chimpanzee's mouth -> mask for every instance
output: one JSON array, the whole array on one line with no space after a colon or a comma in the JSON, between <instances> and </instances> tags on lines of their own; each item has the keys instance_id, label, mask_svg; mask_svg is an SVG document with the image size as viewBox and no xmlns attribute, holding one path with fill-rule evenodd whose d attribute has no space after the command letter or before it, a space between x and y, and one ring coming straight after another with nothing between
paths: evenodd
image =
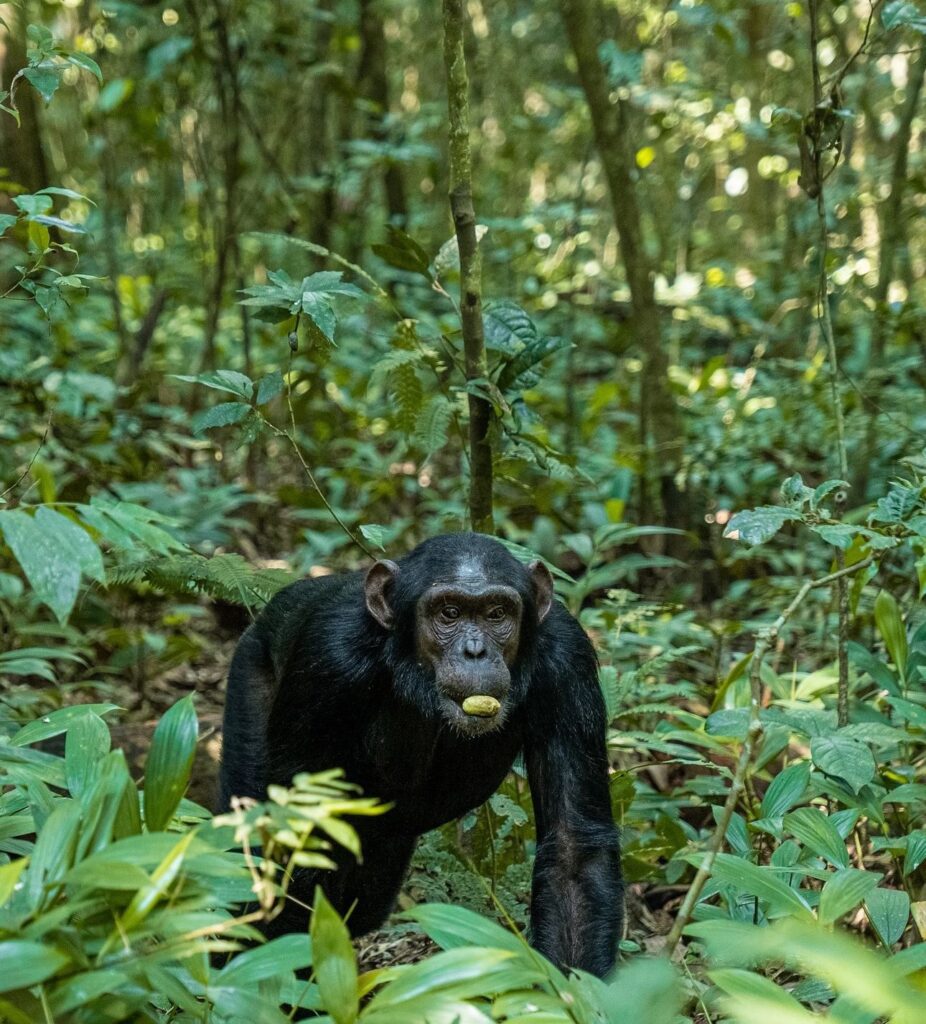
<instances>
[{"instance_id":1,"label":"chimpanzee's mouth","mask_svg":"<svg viewBox=\"0 0 926 1024\"><path fill-rule=\"evenodd\" d=\"M481 713L469 713L463 709L463 704L469 702L469 707L473 709L472 697L456 699L444 696L441 702L445 718L455 731L467 737L479 736L496 730L501 727L507 717L507 709L505 703L483 695L479 695L485 703L477 704L476 709ZM490 712L490 701L497 706Z\"/></svg>"}]
</instances>

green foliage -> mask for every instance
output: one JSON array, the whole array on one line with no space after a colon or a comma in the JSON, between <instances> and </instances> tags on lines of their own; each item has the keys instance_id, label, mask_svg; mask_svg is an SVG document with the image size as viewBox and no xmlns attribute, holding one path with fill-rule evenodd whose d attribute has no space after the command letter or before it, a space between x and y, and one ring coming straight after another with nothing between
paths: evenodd
<instances>
[{"instance_id":1,"label":"green foliage","mask_svg":"<svg viewBox=\"0 0 926 1024\"><path fill-rule=\"evenodd\" d=\"M216 555L209 558L191 553L187 555L164 557L146 557L119 563L109 573L109 581L114 584L125 584L144 581L167 593L202 593L250 608L259 607L283 587L294 581L294 574L282 569L266 569L256 568L239 555L231 554Z\"/></svg>"},{"instance_id":2,"label":"green foliage","mask_svg":"<svg viewBox=\"0 0 926 1024\"><path fill-rule=\"evenodd\" d=\"M296 1003L337 1020L675 1020L917 1022L925 1014L912 978L923 966L926 521L922 368L924 223L915 196L922 173L922 10L906 0L819 12L826 109L814 110L807 24L792 5L622 5L620 23L596 51L619 112L642 236L637 265L654 284L659 348L644 341L598 152L559 12L488 6L473 27L472 102L488 361L485 377L465 380L455 293L459 259L441 192L446 175L439 6L334 5L312 14L287 2L226 6L220 18L148 5L72 6L12 10L7 35L8 111L0 228L0 502L0 773L0 1015L11 1020L285 1020ZM167 666L207 667L226 638L207 607L209 597L255 609L303 572L364 564L347 531L390 555L439 530L465 528L467 394L492 403L497 528L520 556L547 560L562 598L596 639L611 727L612 805L623 830L627 874L661 923L715 836L750 720L755 642L809 582L849 566L848 725L837 727L839 612L831 586L809 590L758 667L761 736L683 951L685 983L664 962L634 956L612 983L560 975L484 914L526 922L533 835L526 783L516 771L486 807L422 843L409 884L411 896L459 904L413 911L446 952L422 964L359 975L340 924L320 902L314 982L295 979L313 960L306 935L235 950L254 935L243 913L257 883L262 913L272 913L282 875L272 856L249 875L242 842L325 864L331 841L357 848L340 810L356 796L333 779L298 780L293 795L235 811L236 842L182 798L195 734L188 701L165 717L150 756L143 802L105 721ZM839 366L829 367L817 319L819 222L805 195L808 127L831 163L841 139L852 156L825 179L826 287ZM838 480L835 404L841 409L850 480ZM672 432L653 445L650 421L677 413ZM844 942L849 927L879 952Z\"/></svg>"},{"instance_id":3,"label":"green foliage","mask_svg":"<svg viewBox=\"0 0 926 1024\"><path fill-rule=\"evenodd\" d=\"M281 323L295 316L297 325L300 317L305 317L317 333L333 345L337 319L332 300L333 296L363 297L363 292L356 286L342 280L342 272L321 272L304 277L301 282L294 282L284 270L268 273L269 285L255 285L243 291L249 297L241 301L242 305L255 309L257 316L271 323Z\"/></svg>"}]
</instances>

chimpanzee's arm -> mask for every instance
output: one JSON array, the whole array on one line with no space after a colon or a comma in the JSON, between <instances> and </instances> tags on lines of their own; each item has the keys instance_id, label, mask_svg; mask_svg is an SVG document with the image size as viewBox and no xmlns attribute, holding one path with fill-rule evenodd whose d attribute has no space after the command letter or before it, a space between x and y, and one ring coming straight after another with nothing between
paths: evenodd
<instances>
[{"instance_id":1,"label":"chimpanzee's arm","mask_svg":"<svg viewBox=\"0 0 926 1024\"><path fill-rule=\"evenodd\" d=\"M256 625L251 625L243 635L237 647L230 667L223 723L223 749L218 804L219 812L229 810L232 795L264 799L266 795L267 775L267 726L276 687L271 661L262 632Z\"/></svg>"},{"instance_id":2,"label":"chimpanzee's arm","mask_svg":"<svg viewBox=\"0 0 926 1024\"><path fill-rule=\"evenodd\" d=\"M534 946L558 965L579 968L602 977L613 967L623 922L623 891L618 834L611 814L606 749L606 713L597 678L597 661L590 642L574 619L560 606L555 605L538 633L538 661L528 696L525 753L537 827L537 851L532 890L531 939Z\"/></svg>"}]
</instances>

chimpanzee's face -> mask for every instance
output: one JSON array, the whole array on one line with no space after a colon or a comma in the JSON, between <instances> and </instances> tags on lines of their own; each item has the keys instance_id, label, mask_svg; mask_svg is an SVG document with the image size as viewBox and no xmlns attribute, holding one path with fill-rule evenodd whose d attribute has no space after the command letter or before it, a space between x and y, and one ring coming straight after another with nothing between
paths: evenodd
<instances>
[{"instance_id":1,"label":"chimpanzee's face","mask_svg":"<svg viewBox=\"0 0 926 1024\"><path fill-rule=\"evenodd\" d=\"M475 560L461 562L436 572L415 603L415 655L420 665L432 668L441 714L458 733L472 737L496 730L505 722L510 706L511 669L518 655L525 609L520 592L499 579L499 573ZM389 597L399 573L397 564L383 560L375 564L368 574L365 587L367 608L386 629L393 628L396 617ZM552 580L543 563L534 563L528 568L538 622L545 617L552 603Z\"/></svg>"},{"instance_id":2,"label":"chimpanzee's face","mask_svg":"<svg viewBox=\"0 0 926 1024\"><path fill-rule=\"evenodd\" d=\"M520 595L511 587L489 583L478 577L460 577L454 583L438 583L423 594L416 607L416 634L418 659L432 667L443 713L450 724L466 735L477 735L500 726L506 717L506 703L511 683L510 668L517 656L523 610Z\"/></svg>"}]
</instances>

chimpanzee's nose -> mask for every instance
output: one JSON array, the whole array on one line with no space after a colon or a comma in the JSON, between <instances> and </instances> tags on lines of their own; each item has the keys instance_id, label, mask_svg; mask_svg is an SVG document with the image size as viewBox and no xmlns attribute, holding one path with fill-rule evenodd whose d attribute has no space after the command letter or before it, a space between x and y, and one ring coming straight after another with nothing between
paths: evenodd
<instances>
[{"instance_id":1,"label":"chimpanzee's nose","mask_svg":"<svg viewBox=\"0 0 926 1024\"><path fill-rule=\"evenodd\" d=\"M486 650L485 645L481 637L477 636L470 636L465 640L464 651L466 656L475 659L481 658L486 656Z\"/></svg>"}]
</instances>

